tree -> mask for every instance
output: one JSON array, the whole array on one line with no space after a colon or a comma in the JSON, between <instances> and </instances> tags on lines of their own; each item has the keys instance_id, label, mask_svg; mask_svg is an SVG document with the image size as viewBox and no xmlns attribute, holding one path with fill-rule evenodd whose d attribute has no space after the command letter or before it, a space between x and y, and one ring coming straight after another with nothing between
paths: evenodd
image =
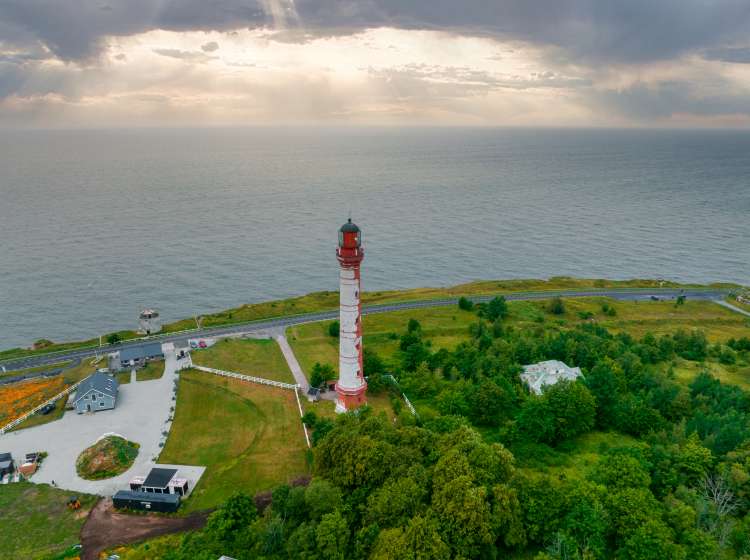
<instances>
[{"instance_id":1,"label":"tree","mask_svg":"<svg viewBox=\"0 0 750 560\"><path fill-rule=\"evenodd\" d=\"M316 363L311 370L310 381L310 385L317 388L323 385L328 380L335 378L335 369L329 364L324 364Z\"/></svg>"},{"instance_id":2,"label":"tree","mask_svg":"<svg viewBox=\"0 0 750 560\"><path fill-rule=\"evenodd\" d=\"M615 408L618 396L618 384L615 372L619 370L619 366L611 359L607 359L598 363L585 377L585 383L588 388L596 399L597 423L599 427L605 429L610 427L614 424Z\"/></svg>"},{"instance_id":3,"label":"tree","mask_svg":"<svg viewBox=\"0 0 750 560\"><path fill-rule=\"evenodd\" d=\"M117 333L113 333L109 335L108 335L106 340L108 344L113 345L120 343L122 340L121 334Z\"/></svg>"},{"instance_id":4,"label":"tree","mask_svg":"<svg viewBox=\"0 0 750 560\"><path fill-rule=\"evenodd\" d=\"M472 311L474 306L473 302L467 298L462 296L458 301L458 305L459 309L466 311Z\"/></svg>"},{"instance_id":5,"label":"tree","mask_svg":"<svg viewBox=\"0 0 750 560\"><path fill-rule=\"evenodd\" d=\"M618 560L663 560L668 558L672 560L682 560L686 558L686 552L684 548L674 543L671 530L658 519L650 519L641 526L637 528L618 551L617 556Z\"/></svg>"},{"instance_id":6,"label":"tree","mask_svg":"<svg viewBox=\"0 0 750 560\"><path fill-rule=\"evenodd\" d=\"M408 322L407 328L407 332L411 334L416 334L421 332L421 325L417 319L411 318Z\"/></svg>"},{"instance_id":7,"label":"tree","mask_svg":"<svg viewBox=\"0 0 750 560\"><path fill-rule=\"evenodd\" d=\"M308 515L312 520L318 520L324 515L340 508L342 503L342 496L340 490L324 479L314 479L309 485L305 491L304 499Z\"/></svg>"},{"instance_id":8,"label":"tree","mask_svg":"<svg viewBox=\"0 0 750 560\"><path fill-rule=\"evenodd\" d=\"M495 321L499 319L504 319L508 313L508 306L506 300L503 296L499 296L492 299L487 305L485 311L485 315L489 321Z\"/></svg>"},{"instance_id":9,"label":"tree","mask_svg":"<svg viewBox=\"0 0 750 560\"><path fill-rule=\"evenodd\" d=\"M397 527L406 524L411 517L421 508L426 495L426 490L413 479L409 477L404 477L389 481L369 497L367 503L366 516L368 521L382 527Z\"/></svg>"},{"instance_id":10,"label":"tree","mask_svg":"<svg viewBox=\"0 0 750 560\"><path fill-rule=\"evenodd\" d=\"M473 421L480 425L491 426L498 426L503 419L508 417L514 408L513 396L493 382L486 378L480 385L475 386L469 395L470 414Z\"/></svg>"},{"instance_id":11,"label":"tree","mask_svg":"<svg viewBox=\"0 0 750 560\"><path fill-rule=\"evenodd\" d=\"M558 296L558 297L553 298L550 302L548 306L548 311L555 315L563 315L566 311L564 302L562 298Z\"/></svg>"},{"instance_id":12,"label":"tree","mask_svg":"<svg viewBox=\"0 0 750 560\"><path fill-rule=\"evenodd\" d=\"M212 537L219 541L226 541L230 540L239 532L249 527L252 522L257 516L257 509L252 498L245 494L236 494L228 499L222 506L209 516L206 527L206 532Z\"/></svg>"},{"instance_id":13,"label":"tree","mask_svg":"<svg viewBox=\"0 0 750 560\"><path fill-rule=\"evenodd\" d=\"M316 529L315 525L308 523L301 523L292 533L287 541L286 548L288 556L300 560L317 560L318 556L318 552L316 538Z\"/></svg>"},{"instance_id":14,"label":"tree","mask_svg":"<svg viewBox=\"0 0 750 560\"><path fill-rule=\"evenodd\" d=\"M410 520L408 526L385 530L380 533L371 560L447 560L451 558L450 549L443 540L435 520L427 517L417 516Z\"/></svg>"},{"instance_id":15,"label":"tree","mask_svg":"<svg viewBox=\"0 0 750 560\"><path fill-rule=\"evenodd\" d=\"M339 511L336 511L323 515L319 524L316 530L316 542L320 555L319 557L326 560L346 560L347 556L347 546L350 538L348 524Z\"/></svg>"},{"instance_id":16,"label":"tree","mask_svg":"<svg viewBox=\"0 0 750 560\"><path fill-rule=\"evenodd\" d=\"M480 549L484 546L492 544L496 538L493 531L492 516L486 499L488 491L483 487L477 487L472 484L470 476L463 475L436 487L433 493L433 508L437 515L441 529L441 533L446 537L453 551L453 557L460 556L469 558L477 556Z\"/></svg>"},{"instance_id":17,"label":"tree","mask_svg":"<svg viewBox=\"0 0 750 560\"><path fill-rule=\"evenodd\" d=\"M329 336L336 338L339 338L340 334L340 323L337 319L336 321L331 322L328 327L328 332Z\"/></svg>"},{"instance_id":18,"label":"tree","mask_svg":"<svg viewBox=\"0 0 750 560\"><path fill-rule=\"evenodd\" d=\"M407 372L401 380L404 387L408 393L418 397L426 397L435 395L439 389L439 380L436 374L432 372L426 362L422 362L413 372Z\"/></svg>"},{"instance_id":19,"label":"tree","mask_svg":"<svg viewBox=\"0 0 750 560\"><path fill-rule=\"evenodd\" d=\"M545 390L543 397L547 402L552 415L555 419L555 436L557 441L568 439L590 431L594 427L596 408L595 399L583 383L575 381L562 381Z\"/></svg>"},{"instance_id":20,"label":"tree","mask_svg":"<svg viewBox=\"0 0 750 560\"><path fill-rule=\"evenodd\" d=\"M593 478L602 484L610 488L648 488L651 482L650 474L635 457L619 453L606 455L595 468Z\"/></svg>"}]
</instances>

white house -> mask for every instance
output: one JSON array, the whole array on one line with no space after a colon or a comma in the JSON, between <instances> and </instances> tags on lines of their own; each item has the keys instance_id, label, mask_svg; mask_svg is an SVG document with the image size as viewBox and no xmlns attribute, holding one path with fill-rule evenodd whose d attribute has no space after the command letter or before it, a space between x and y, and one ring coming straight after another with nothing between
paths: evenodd
<instances>
[{"instance_id":1,"label":"white house","mask_svg":"<svg viewBox=\"0 0 750 560\"><path fill-rule=\"evenodd\" d=\"M531 391L536 394L541 394L544 386L553 385L562 380L568 380L573 381L582 376L581 369L577 367L571 368L561 361L551 360L530 365L524 366L524 371L520 376L522 380L526 383Z\"/></svg>"}]
</instances>

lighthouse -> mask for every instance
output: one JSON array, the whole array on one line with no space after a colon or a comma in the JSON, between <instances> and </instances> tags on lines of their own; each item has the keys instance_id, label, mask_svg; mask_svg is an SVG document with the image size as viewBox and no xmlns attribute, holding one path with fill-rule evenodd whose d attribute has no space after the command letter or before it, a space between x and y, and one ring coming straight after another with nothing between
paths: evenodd
<instances>
[{"instance_id":1,"label":"lighthouse","mask_svg":"<svg viewBox=\"0 0 750 560\"><path fill-rule=\"evenodd\" d=\"M340 413L353 410L365 404L367 384L363 374L363 359L360 291L360 268L364 255L362 247L361 230L350 219L340 228L337 252L337 256L340 266L340 316L339 349L339 377L335 387L337 394L336 411Z\"/></svg>"}]
</instances>

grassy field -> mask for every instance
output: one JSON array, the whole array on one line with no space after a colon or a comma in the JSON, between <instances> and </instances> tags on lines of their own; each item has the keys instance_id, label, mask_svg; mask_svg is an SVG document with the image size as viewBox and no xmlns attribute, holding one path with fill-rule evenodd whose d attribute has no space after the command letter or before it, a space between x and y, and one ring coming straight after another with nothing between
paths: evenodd
<instances>
[{"instance_id":1,"label":"grassy field","mask_svg":"<svg viewBox=\"0 0 750 560\"><path fill-rule=\"evenodd\" d=\"M698 329L704 331L711 342L723 342L729 339L750 335L750 319L712 302L694 300L688 301L683 305L676 305L674 301L656 301L624 302L601 298L586 298L584 299L569 299L565 301L567 312L564 319L571 322L581 322L578 312L593 312L597 323L614 332L626 332L636 337L641 337L649 331L657 335L672 333L679 329L690 330ZM616 310L616 317L609 317L602 312L601 306L605 303Z\"/></svg>"},{"instance_id":2,"label":"grassy field","mask_svg":"<svg viewBox=\"0 0 750 560\"><path fill-rule=\"evenodd\" d=\"M530 444L514 447L513 452L520 470L527 475L546 474L574 480L583 480L598 462L602 454L611 448L636 444L636 440L629 436L613 432L591 432L564 442L555 448L544 445Z\"/></svg>"},{"instance_id":3,"label":"grassy field","mask_svg":"<svg viewBox=\"0 0 750 560\"><path fill-rule=\"evenodd\" d=\"M30 368L28 368L17 370L11 370L4 373L0 369L0 377L8 377L24 375L26 374L40 372L45 372L61 368L67 367L72 362L63 362Z\"/></svg>"},{"instance_id":4,"label":"grassy field","mask_svg":"<svg viewBox=\"0 0 750 560\"><path fill-rule=\"evenodd\" d=\"M194 364L289 383L294 383L294 379L279 347L275 340L265 339L222 339L209 349L192 351L192 359Z\"/></svg>"},{"instance_id":5,"label":"grassy field","mask_svg":"<svg viewBox=\"0 0 750 560\"><path fill-rule=\"evenodd\" d=\"M79 511L68 511L66 504L72 493L41 484L17 483L0 487L0 528L0 547L2 558L27 560L46 558L64 551L78 542L80 531L90 510L99 497L73 493L81 499L82 507Z\"/></svg>"},{"instance_id":6,"label":"grassy field","mask_svg":"<svg viewBox=\"0 0 750 560\"><path fill-rule=\"evenodd\" d=\"M207 467L202 479L185 505L184 511L195 511L214 507L238 491L253 493L293 479L308 472L305 442L294 393L290 391L242 382L196 371L186 371L181 374L175 418L169 437L159 459L163 463L201 465Z\"/></svg>"},{"instance_id":7,"label":"grassy field","mask_svg":"<svg viewBox=\"0 0 750 560\"><path fill-rule=\"evenodd\" d=\"M433 349L451 348L468 337L468 326L477 320L476 315L451 306L425 309L400 311L380 314L364 315L363 320L364 346L385 357L391 356L396 352L398 345L397 335L404 333L411 318L419 320L425 338L431 341ZM303 370L308 373L316 362L327 363L337 367L338 359L338 339L328 335L329 322L310 323L292 327L288 331L288 339Z\"/></svg>"},{"instance_id":8,"label":"grassy field","mask_svg":"<svg viewBox=\"0 0 750 560\"><path fill-rule=\"evenodd\" d=\"M367 393L367 400L368 404L376 413L385 412L389 419L393 419L395 415L393 408L390 401L390 395L386 392L378 394ZM335 401L322 400L313 403L307 402L303 402L303 408L304 412L314 412L318 417L323 418L335 419L338 415L335 411Z\"/></svg>"},{"instance_id":9,"label":"grassy field","mask_svg":"<svg viewBox=\"0 0 750 560\"><path fill-rule=\"evenodd\" d=\"M619 281L599 279L582 279L566 277L556 277L546 280L530 280L482 281L449 287L427 288L399 291L364 292L362 297L364 305L452 297L503 294L514 292L589 289L601 289L703 287L726 289L736 289L740 287L733 284L712 284L708 286L691 285L653 280L638 279ZM317 292L302 296L283 300L250 304L202 317L202 326L207 327L334 309L338 308L338 292ZM36 350L17 348L0 351L0 361L14 359L35 354L98 346L99 338L84 341L49 343L43 348ZM195 320L191 318L165 325L162 330L167 333L196 328ZM142 336L134 331L121 331L116 333L122 341Z\"/></svg>"},{"instance_id":10,"label":"grassy field","mask_svg":"<svg viewBox=\"0 0 750 560\"><path fill-rule=\"evenodd\" d=\"M733 337L750 336L750 319L711 302L689 301L679 307L672 301L644 301L638 302L618 301L607 298L571 298L565 300L566 313L560 316L552 315L546 309L547 301L509 302L509 314L506 323L519 328L536 327L540 325L567 327L593 321L614 332L625 332L640 338L649 331L657 335L671 333L681 329L689 330L698 329L703 330L711 342L723 342ZM421 323L424 338L430 342L433 349L452 348L467 338L469 325L477 321L477 315L451 307L410 310L381 314L365 315L363 320L364 346L387 358L395 355L398 347L398 336L406 331L408 320L414 318ZM316 362L327 363L336 366L338 358L338 340L328 334L328 321L291 327L288 332L288 338L303 369L308 373ZM615 310L615 316L606 315L601 308L605 304Z\"/></svg>"},{"instance_id":11,"label":"grassy field","mask_svg":"<svg viewBox=\"0 0 750 560\"><path fill-rule=\"evenodd\" d=\"M136 382L158 379L162 377L165 369L165 362L162 360L150 361L145 367L136 371Z\"/></svg>"},{"instance_id":12,"label":"grassy field","mask_svg":"<svg viewBox=\"0 0 750 560\"><path fill-rule=\"evenodd\" d=\"M743 362L739 362L733 365L723 365L712 359L704 363L693 362L680 359L675 362L674 372L676 379L685 383L689 383L701 372L706 370L724 383L736 385L750 391L750 364Z\"/></svg>"}]
</instances>

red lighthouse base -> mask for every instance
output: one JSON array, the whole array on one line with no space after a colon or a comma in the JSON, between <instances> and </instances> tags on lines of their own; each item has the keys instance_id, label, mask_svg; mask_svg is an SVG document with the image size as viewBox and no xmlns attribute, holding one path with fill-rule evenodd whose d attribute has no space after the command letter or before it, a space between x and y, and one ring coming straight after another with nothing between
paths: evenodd
<instances>
[{"instance_id":1,"label":"red lighthouse base","mask_svg":"<svg viewBox=\"0 0 750 560\"><path fill-rule=\"evenodd\" d=\"M354 390L341 388L338 383L334 386L337 393L337 411L342 407L347 411L355 410L356 409L367 404L366 394L367 385L365 381L360 388Z\"/></svg>"}]
</instances>

